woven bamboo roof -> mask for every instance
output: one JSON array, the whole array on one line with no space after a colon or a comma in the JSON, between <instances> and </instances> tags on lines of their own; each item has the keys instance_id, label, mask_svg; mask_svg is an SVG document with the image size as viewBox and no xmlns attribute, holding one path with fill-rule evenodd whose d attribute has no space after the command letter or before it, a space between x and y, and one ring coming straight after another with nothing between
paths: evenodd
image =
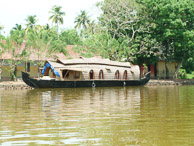
<instances>
[{"instance_id":1,"label":"woven bamboo roof","mask_svg":"<svg viewBox=\"0 0 194 146\"><path fill-rule=\"evenodd\" d=\"M61 63L65 65L69 65L84 64L95 64L104 65L117 66L124 67L128 67L130 68L131 66L129 62L124 62L112 61L108 59L94 58L96 57L90 58L85 58L81 57L83 58L75 59L64 60L58 59L57 62L60 63Z\"/></svg>"},{"instance_id":2,"label":"woven bamboo roof","mask_svg":"<svg viewBox=\"0 0 194 146\"><path fill-rule=\"evenodd\" d=\"M88 63L87 61L87 63L82 60L83 61L78 63L76 62L80 60L81 59L72 59L67 61L71 61L71 62L67 62L66 64L60 63L62 62L57 62L49 61L50 60L45 61L45 65L48 61L49 62L53 68L63 70L69 70L83 72L88 72L92 69L93 70L105 70L109 69L110 70L114 69L113 70L118 67L122 69L130 68L130 66L124 66L128 64L126 63L111 61L107 59L99 59L99 58L95 60L101 61L100 63L98 62L94 62L95 59L93 58L89 58L91 59L85 59L88 61L93 59L93 62ZM101 62L105 60L108 62ZM74 61L73 63L72 60ZM113 64L110 64L111 63Z\"/></svg>"}]
</instances>

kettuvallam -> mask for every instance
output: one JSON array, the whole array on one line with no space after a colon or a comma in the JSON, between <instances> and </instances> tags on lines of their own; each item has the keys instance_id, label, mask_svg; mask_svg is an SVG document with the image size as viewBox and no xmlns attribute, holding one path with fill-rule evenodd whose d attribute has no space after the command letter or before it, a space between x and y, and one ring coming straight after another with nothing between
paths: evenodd
<instances>
[{"instance_id":1,"label":"kettuvallam","mask_svg":"<svg viewBox=\"0 0 194 146\"><path fill-rule=\"evenodd\" d=\"M30 86L34 88L70 88L91 87L102 87L125 86L141 86L146 84L150 79L150 71L142 78L140 78L140 70L138 65L132 65L128 62L124 62L112 61L108 59L90 58L84 58L82 57L78 59L61 60L59 59L55 61L56 62L47 60L45 61L44 66L41 72L42 77L39 79L33 78L32 79L28 73L22 72L22 78L25 83Z\"/></svg>"}]
</instances>

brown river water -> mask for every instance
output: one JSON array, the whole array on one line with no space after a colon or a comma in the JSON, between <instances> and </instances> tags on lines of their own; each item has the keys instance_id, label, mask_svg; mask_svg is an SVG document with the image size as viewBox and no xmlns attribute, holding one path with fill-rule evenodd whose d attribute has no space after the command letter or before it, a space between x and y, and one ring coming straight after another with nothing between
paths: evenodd
<instances>
[{"instance_id":1,"label":"brown river water","mask_svg":"<svg viewBox=\"0 0 194 146\"><path fill-rule=\"evenodd\" d=\"M23 90L6 90L0 89L0 146L19 146L28 145L32 146L41 145L48 146L46 145L89 146L97 145L104 146L187 146L194 145L194 86L157 86L153 87L131 87L97 88L65 89L45 89Z\"/></svg>"}]
</instances>

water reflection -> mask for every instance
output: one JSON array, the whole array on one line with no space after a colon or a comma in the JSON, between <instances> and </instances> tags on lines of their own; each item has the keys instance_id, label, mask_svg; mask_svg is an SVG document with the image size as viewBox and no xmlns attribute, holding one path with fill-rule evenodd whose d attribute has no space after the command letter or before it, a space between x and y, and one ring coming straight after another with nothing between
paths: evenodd
<instances>
[{"instance_id":1,"label":"water reflection","mask_svg":"<svg viewBox=\"0 0 194 146\"><path fill-rule=\"evenodd\" d=\"M48 119L51 118L51 119L55 119L57 115L58 119L58 120L62 120L67 117L65 116L71 116L71 118L75 117L75 120L79 119L80 115L97 114L102 114L102 112L106 114L107 115L111 115L113 111L117 112L118 107L120 110L123 109L129 108L127 109L132 110L134 105L139 105L140 101L140 89L138 88L131 89L121 88L111 88L113 89L105 88L99 88L95 89L91 88L92 89L63 89L47 91L48 90L32 90L28 92L31 92L30 94L34 94L32 92L34 92L39 93L42 104L42 112L44 113L44 117ZM112 111L109 110L112 109ZM83 116L82 119L83 121Z\"/></svg>"},{"instance_id":2,"label":"water reflection","mask_svg":"<svg viewBox=\"0 0 194 146\"><path fill-rule=\"evenodd\" d=\"M6 92L1 89L0 94L0 144L3 145L75 145L130 145L184 145L182 144L190 145L194 144L192 140L194 136L194 124L192 121L194 110L194 97L192 96L194 92L194 86L173 86L169 87L139 87L105 88L62 89L21 90Z\"/></svg>"}]
</instances>

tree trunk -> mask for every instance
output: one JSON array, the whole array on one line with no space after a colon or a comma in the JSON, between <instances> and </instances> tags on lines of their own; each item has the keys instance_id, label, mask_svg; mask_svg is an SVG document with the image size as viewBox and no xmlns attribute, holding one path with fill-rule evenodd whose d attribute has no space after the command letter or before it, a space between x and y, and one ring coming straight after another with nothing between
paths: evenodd
<instances>
[{"instance_id":1,"label":"tree trunk","mask_svg":"<svg viewBox=\"0 0 194 146\"><path fill-rule=\"evenodd\" d=\"M38 79L40 79L40 65L38 65Z\"/></svg>"},{"instance_id":2,"label":"tree trunk","mask_svg":"<svg viewBox=\"0 0 194 146\"><path fill-rule=\"evenodd\" d=\"M2 79L2 73L3 69L4 61L3 58L0 62L0 79Z\"/></svg>"},{"instance_id":3,"label":"tree trunk","mask_svg":"<svg viewBox=\"0 0 194 146\"><path fill-rule=\"evenodd\" d=\"M178 77L178 72L182 64L183 60L177 64L179 65L177 66L176 67L175 72L173 76L174 79L177 79Z\"/></svg>"},{"instance_id":4,"label":"tree trunk","mask_svg":"<svg viewBox=\"0 0 194 146\"><path fill-rule=\"evenodd\" d=\"M57 22L57 28L58 40L59 38L59 22Z\"/></svg>"},{"instance_id":5,"label":"tree trunk","mask_svg":"<svg viewBox=\"0 0 194 146\"><path fill-rule=\"evenodd\" d=\"M1 79L2 67L0 65L0 81Z\"/></svg>"},{"instance_id":6,"label":"tree trunk","mask_svg":"<svg viewBox=\"0 0 194 146\"><path fill-rule=\"evenodd\" d=\"M11 75L13 79L13 81L15 81L16 83L17 79L15 73L16 66L14 65L12 65L11 68Z\"/></svg>"},{"instance_id":7,"label":"tree trunk","mask_svg":"<svg viewBox=\"0 0 194 146\"><path fill-rule=\"evenodd\" d=\"M165 60L165 64L166 74L166 79L169 79L169 73L168 64L167 60Z\"/></svg>"},{"instance_id":8,"label":"tree trunk","mask_svg":"<svg viewBox=\"0 0 194 146\"><path fill-rule=\"evenodd\" d=\"M141 75L142 73L141 68L141 64L138 64L140 71L139 79L141 79Z\"/></svg>"}]
</instances>

